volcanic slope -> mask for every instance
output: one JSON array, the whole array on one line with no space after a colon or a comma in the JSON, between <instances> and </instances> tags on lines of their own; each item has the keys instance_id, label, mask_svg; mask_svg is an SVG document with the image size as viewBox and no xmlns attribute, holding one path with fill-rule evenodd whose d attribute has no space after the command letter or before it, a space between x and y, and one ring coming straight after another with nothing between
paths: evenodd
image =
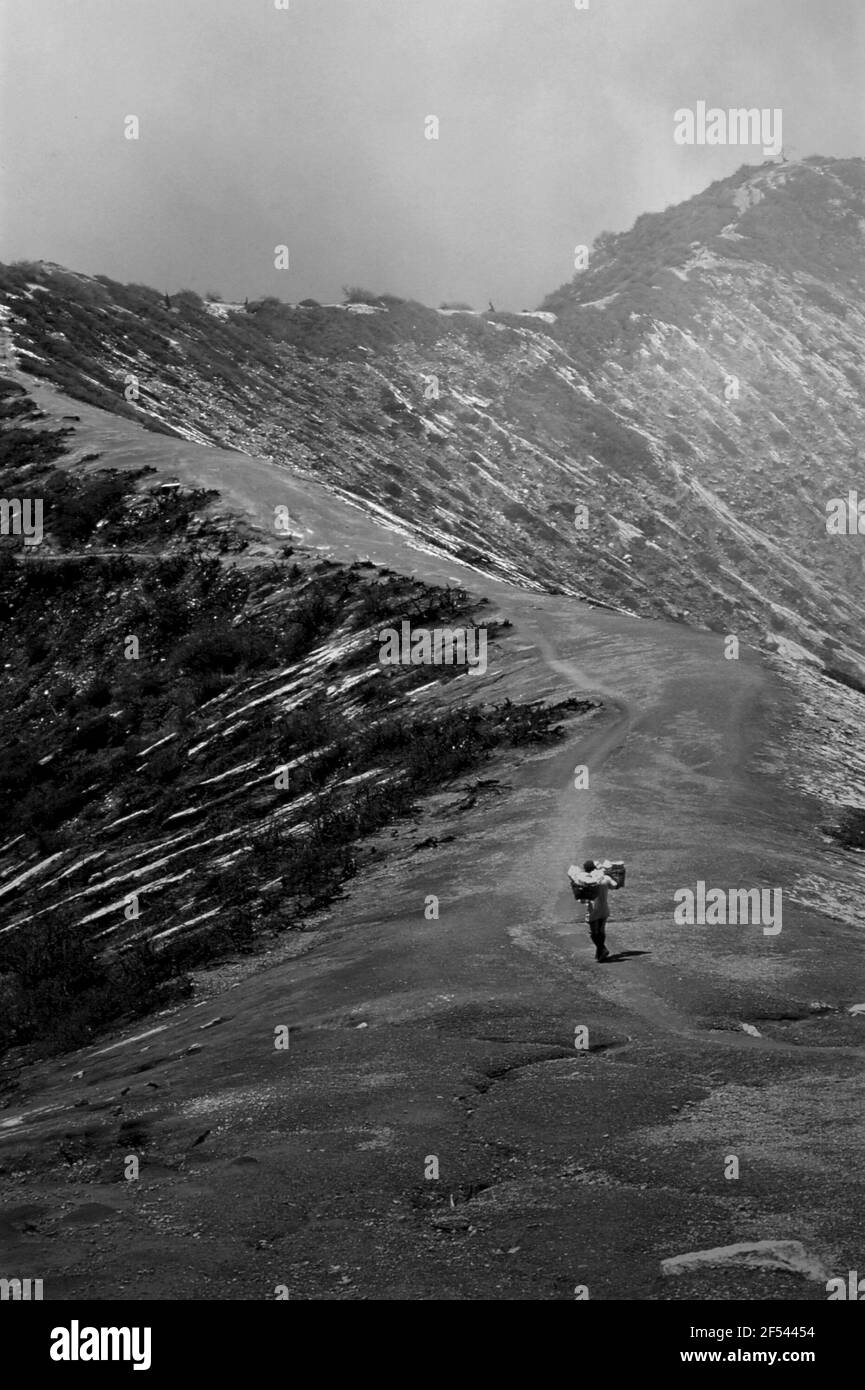
<instances>
[{"instance_id":1,"label":"volcanic slope","mask_svg":"<svg viewBox=\"0 0 865 1390\"><path fill-rule=\"evenodd\" d=\"M858 925L796 898L803 862L834 883L857 872L815 829L823 806L794 785L778 755L800 715L795 693L748 647L727 661L723 636L588 606L568 595L533 592L427 552L315 482L266 461L150 434L89 406L74 407L44 386L40 403L59 415L78 409L81 446L101 451L100 466L152 465L189 484L223 489L266 538L277 506L286 504L305 543L340 561L365 557L438 584L454 578L511 617L522 664L508 673L509 690L547 699L598 694L606 709L557 748L491 763L486 786L459 800L431 798L380 859L358 873L347 896L312 929L260 960L202 978L195 999L62 1059L23 1068L0 1119L4 1273L41 1271L47 1298L415 1298L572 1298L578 1285L596 1299L826 1298L823 1278L855 1268L861 1246L862 1016L848 1012L857 1002ZM566 864L590 851L626 858L630 877L609 925L614 961L596 966L563 876ZM782 889L783 930L770 936L759 926L675 926L672 895L703 880L713 886ZM763 1239L802 1241L818 1275L733 1267L664 1278L659 1261L686 1251ZM127 1181L129 1155L139 1158L139 1178Z\"/></svg>"}]
</instances>

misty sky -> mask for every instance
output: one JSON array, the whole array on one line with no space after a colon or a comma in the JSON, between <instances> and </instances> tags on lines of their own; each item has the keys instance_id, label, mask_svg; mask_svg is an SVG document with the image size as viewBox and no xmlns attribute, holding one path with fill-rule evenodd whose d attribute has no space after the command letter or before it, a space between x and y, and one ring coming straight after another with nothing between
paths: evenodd
<instances>
[{"instance_id":1,"label":"misty sky","mask_svg":"<svg viewBox=\"0 0 865 1390\"><path fill-rule=\"evenodd\" d=\"M228 299L265 294L332 301L355 283L436 304L447 299L514 309L531 307L573 275L574 248L604 229L623 230L642 212L661 210L764 155L758 147L680 147L673 142L673 111L705 99L710 105L782 108L785 150L793 155L865 155L865 4L860 0L594 0L586 12L569 0L291 0L287 11L270 0L0 0L2 85L0 110L0 260L47 258L83 271L170 289L215 290ZM139 141L124 139L124 118L133 113L140 121ZM423 123L430 113L440 119L440 140L426 140ZM274 246L289 245L290 268L274 269Z\"/></svg>"}]
</instances>

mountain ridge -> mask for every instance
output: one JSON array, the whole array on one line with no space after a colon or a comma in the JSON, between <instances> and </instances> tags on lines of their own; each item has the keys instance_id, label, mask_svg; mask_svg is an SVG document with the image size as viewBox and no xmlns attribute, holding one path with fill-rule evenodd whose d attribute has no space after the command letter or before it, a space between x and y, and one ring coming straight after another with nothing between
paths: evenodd
<instances>
[{"instance_id":1,"label":"mountain ridge","mask_svg":"<svg viewBox=\"0 0 865 1390\"><path fill-rule=\"evenodd\" d=\"M856 538L826 535L825 504L855 486L861 461L865 336L861 291L865 219L865 161L813 158L745 167L675 208L640 217L628 232L599 237L586 268L542 303L553 323L528 315L443 311L357 290L343 307L288 306L269 298L232 310L181 291L168 305L157 291L48 268L7 267L0 275L0 298L13 353L21 370L155 429L273 459L370 509L427 544L484 571L650 616L673 618L772 647L783 645L865 676L865 648L856 630L862 571Z\"/></svg>"}]
</instances>

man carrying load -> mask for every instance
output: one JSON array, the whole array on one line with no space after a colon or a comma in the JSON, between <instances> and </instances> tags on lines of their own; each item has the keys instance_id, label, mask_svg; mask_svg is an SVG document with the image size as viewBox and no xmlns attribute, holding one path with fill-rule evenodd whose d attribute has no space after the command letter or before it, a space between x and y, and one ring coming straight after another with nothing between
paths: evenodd
<instances>
[{"instance_id":1,"label":"man carrying load","mask_svg":"<svg viewBox=\"0 0 865 1390\"><path fill-rule=\"evenodd\" d=\"M600 868L593 860L589 859L584 862L582 872L573 864L567 872L576 900L586 904L586 921L589 927L591 939L596 949L596 961L605 962L611 957L605 942L605 931L609 913L608 895L610 888L617 889L624 885L624 865L607 861Z\"/></svg>"}]
</instances>

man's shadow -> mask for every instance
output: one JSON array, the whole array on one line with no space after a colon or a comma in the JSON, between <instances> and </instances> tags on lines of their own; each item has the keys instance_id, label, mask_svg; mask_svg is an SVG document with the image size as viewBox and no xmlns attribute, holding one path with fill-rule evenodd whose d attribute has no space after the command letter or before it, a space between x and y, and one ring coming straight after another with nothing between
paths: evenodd
<instances>
[{"instance_id":1,"label":"man's shadow","mask_svg":"<svg viewBox=\"0 0 865 1390\"><path fill-rule=\"evenodd\" d=\"M618 963L632 957L636 957L652 953L650 951L636 950L628 950L611 953L603 963L606 964Z\"/></svg>"}]
</instances>

